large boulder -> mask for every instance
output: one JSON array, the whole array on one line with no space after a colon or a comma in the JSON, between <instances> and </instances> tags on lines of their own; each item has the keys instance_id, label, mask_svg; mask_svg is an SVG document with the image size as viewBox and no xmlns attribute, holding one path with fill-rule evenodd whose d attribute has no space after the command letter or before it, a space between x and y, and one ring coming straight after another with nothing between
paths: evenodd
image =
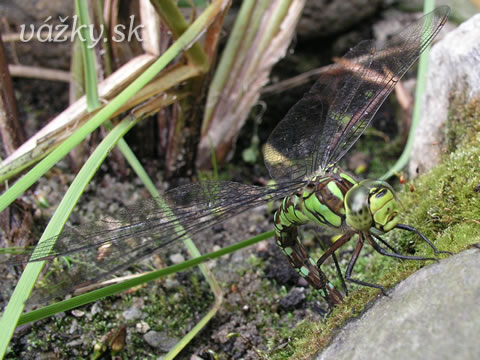
<instances>
[{"instance_id":1,"label":"large boulder","mask_svg":"<svg viewBox=\"0 0 480 360\"><path fill-rule=\"evenodd\" d=\"M474 248L423 268L399 284L390 292L388 297L382 297L360 317L346 325L323 352L317 356L317 360L332 359L391 359L407 359L411 360L422 359L479 359L480 343L477 336L480 332L480 249Z\"/></svg>"},{"instance_id":2,"label":"large boulder","mask_svg":"<svg viewBox=\"0 0 480 360\"><path fill-rule=\"evenodd\" d=\"M467 102L480 95L480 14L477 14L461 25L433 47L430 53L429 69L425 94L422 104L422 116L415 136L409 170L411 176L427 171L438 163L443 150L445 129L452 98L462 98L462 102Z\"/></svg>"}]
</instances>

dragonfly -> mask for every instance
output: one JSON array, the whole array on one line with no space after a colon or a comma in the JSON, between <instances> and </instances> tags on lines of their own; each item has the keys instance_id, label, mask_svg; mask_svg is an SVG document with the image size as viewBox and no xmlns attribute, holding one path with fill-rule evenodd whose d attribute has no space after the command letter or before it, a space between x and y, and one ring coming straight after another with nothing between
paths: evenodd
<instances>
[{"instance_id":1,"label":"dragonfly","mask_svg":"<svg viewBox=\"0 0 480 360\"><path fill-rule=\"evenodd\" d=\"M288 112L271 134L264 148L265 165L276 184L269 186L258 186L226 181L203 181L182 186L166 191L161 198L140 201L132 208L123 210L112 219L102 219L73 228L66 228L57 236L39 243L35 249L25 249L7 261L11 264L48 260L62 256L78 256L82 260L72 263L77 269L60 274L54 288L57 293L71 290L77 284L98 281L160 251L169 244L194 235L238 214L273 200L283 199L273 218L276 242L292 266L311 286L320 291L330 308L342 302L344 296L329 281L321 268L322 264L342 246L354 237L357 241L354 251L345 273L345 280L385 291L384 287L351 278L354 266L365 242L381 254L401 259L427 260L432 258L401 255L382 239L382 235L396 229L414 232L437 253L442 253L416 228L399 223L400 209L394 190L388 183L378 180L359 180L339 167L338 163L363 133L379 108L401 78L409 69L446 23L449 12L448 6L442 6L420 18L380 45L372 40L363 41L354 47L328 72L321 75L310 90ZM299 236L298 227L310 223L338 230L342 235L316 260L310 256Z\"/></svg>"}]
</instances>

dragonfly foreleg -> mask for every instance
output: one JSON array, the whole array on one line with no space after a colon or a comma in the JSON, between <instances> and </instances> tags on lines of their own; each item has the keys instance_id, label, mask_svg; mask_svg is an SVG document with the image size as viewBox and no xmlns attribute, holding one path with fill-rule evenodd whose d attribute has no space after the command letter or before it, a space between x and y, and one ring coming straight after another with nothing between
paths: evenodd
<instances>
[{"instance_id":1,"label":"dragonfly foreleg","mask_svg":"<svg viewBox=\"0 0 480 360\"><path fill-rule=\"evenodd\" d=\"M378 236L372 233L373 236L379 241L391 250L392 250L392 252L396 254L400 254L400 252L385 241L385 240Z\"/></svg>"},{"instance_id":2,"label":"dragonfly foreleg","mask_svg":"<svg viewBox=\"0 0 480 360\"><path fill-rule=\"evenodd\" d=\"M448 251L442 251L438 250L432 242L423 234L418 230L415 228L408 225L402 224L398 224L394 227L396 228L404 230L411 231L415 233L432 248L435 254L445 253L446 254L452 255L454 254Z\"/></svg>"},{"instance_id":3,"label":"dragonfly foreleg","mask_svg":"<svg viewBox=\"0 0 480 360\"><path fill-rule=\"evenodd\" d=\"M384 287L380 285L376 284L373 284L359 280L353 279L351 277L352 272L359 255L363 247L364 241L364 237L363 233L359 233L359 239L356 246L349 264L347 268L346 274L345 276L346 280L355 283L359 285L375 288L381 290L383 295L388 296Z\"/></svg>"},{"instance_id":4,"label":"dragonfly foreleg","mask_svg":"<svg viewBox=\"0 0 480 360\"><path fill-rule=\"evenodd\" d=\"M367 239L374 249L382 255L406 260L429 260L438 261L438 260L434 258L430 258L419 256L413 256L403 255L396 252L394 253L389 253L379 246L371 236L367 235ZM372 234L376 239L381 240L382 240L378 235ZM384 244L386 244L385 241Z\"/></svg>"}]
</instances>

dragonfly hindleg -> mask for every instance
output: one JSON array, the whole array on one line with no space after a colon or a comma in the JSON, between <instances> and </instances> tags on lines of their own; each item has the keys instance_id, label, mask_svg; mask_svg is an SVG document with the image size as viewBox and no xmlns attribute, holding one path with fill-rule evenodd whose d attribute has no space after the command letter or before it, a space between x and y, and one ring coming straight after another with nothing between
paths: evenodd
<instances>
[{"instance_id":1,"label":"dragonfly hindleg","mask_svg":"<svg viewBox=\"0 0 480 360\"><path fill-rule=\"evenodd\" d=\"M344 279L344 277L341 270L335 253L332 253L332 258L334 262L335 267L336 267L337 274L339 275L341 283L342 283L342 288L344 289L346 297L347 295L348 297L348 289Z\"/></svg>"}]
</instances>

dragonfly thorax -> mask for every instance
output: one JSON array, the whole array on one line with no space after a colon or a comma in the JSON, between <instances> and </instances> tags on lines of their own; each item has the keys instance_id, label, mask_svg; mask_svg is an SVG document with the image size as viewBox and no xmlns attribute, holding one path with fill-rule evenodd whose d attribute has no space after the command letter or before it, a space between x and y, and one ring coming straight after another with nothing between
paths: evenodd
<instances>
[{"instance_id":1,"label":"dragonfly thorax","mask_svg":"<svg viewBox=\"0 0 480 360\"><path fill-rule=\"evenodd\" d=\"M366 231L373 227L383 232L388 232L397 225L398 221L399 206L393 190L390 185L385 182L377 180L363 180L351 188L345 196L346 224L355 230Z\"/></svg>"}]
</instances>

